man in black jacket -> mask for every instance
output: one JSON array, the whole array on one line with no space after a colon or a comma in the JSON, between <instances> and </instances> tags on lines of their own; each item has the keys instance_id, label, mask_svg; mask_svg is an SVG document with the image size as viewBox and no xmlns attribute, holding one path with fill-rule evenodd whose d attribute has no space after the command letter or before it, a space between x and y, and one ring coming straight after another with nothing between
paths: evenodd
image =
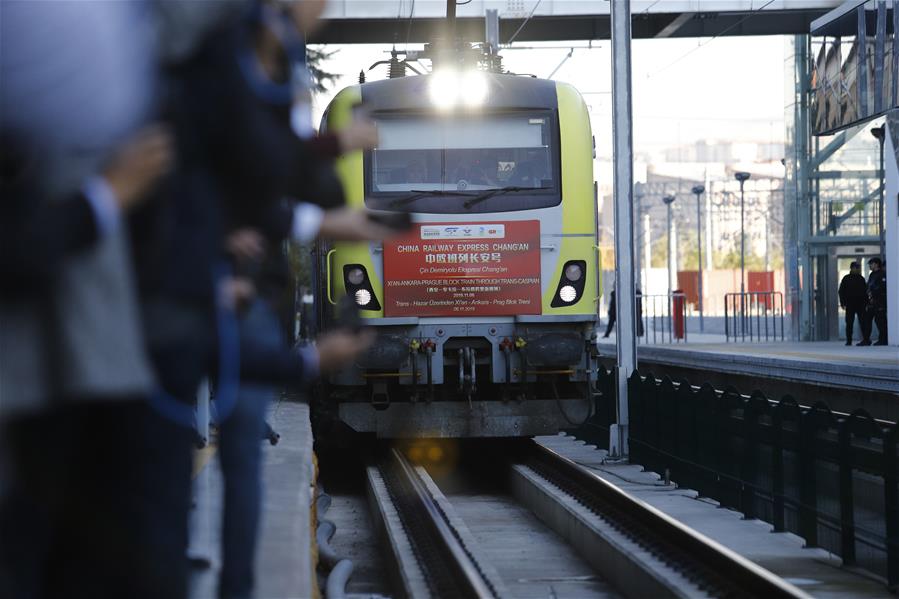
<instances>
[{"instance_id":1,"label":"man in black jacket","mask_svg":"<svg viewBox=\"0 0 899 599\"><path fill-rule=\"evenodd\" d=\"M886 273L881 258L875 257L868 261L870 272L867 284L867 295L869 299L866 333L865 339L867 345L871 345L872 322L877 325L878 333L878 340L872 345L887 345L888 341L887 332L887 314L886 310L887 292Z\"/></svg>"},{"instance_id":2,"label":"man in black jacket","mask_svg":"<svg viewBox=\"0 0 899 599\"><path fill-rule=\"evenodd\" d=\"M642 301L642 291L638 286L636 289L636 329L638 337L642 337L644 333ZM613 290L610 295L610 301L608 309L608 324L603 338L608 338L616 323L616 306L615 291Z\"/></svg>"},{"instance_id":3,"label":"man in black jacket","mask_svg":"<svg viewBox=\"0 0 899 599\"><path fill-rule=\"evenodd\" d=\"M867 285L864 278L860 273L860 263L852 262L850 266L850 273L843 277L838 290L840 305L845 311L846 346L850 346L852 342L854 322L857 317L861 327L863 339L867 338L865 334L866 328L864 324L865 312L867 301ZM860 345L865 343L861 341Z\"/></svg>"}]
</instances>

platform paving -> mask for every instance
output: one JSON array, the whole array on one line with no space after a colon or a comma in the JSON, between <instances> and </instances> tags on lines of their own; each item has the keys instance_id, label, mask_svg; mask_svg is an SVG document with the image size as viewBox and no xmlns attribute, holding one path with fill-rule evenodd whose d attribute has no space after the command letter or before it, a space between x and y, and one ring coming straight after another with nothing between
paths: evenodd
<instances>
[{"instance_id":1,"label":"platform paving","mask_svg":"<svg viewBox=\"0 0 899 599\"><path fill-rule=\"evenodd\" d=\"M665 484L656 473L643 471L639 465L609 463L607 452L563 433L556 436L536 437L537 441L588 468L634 496L783 578L815 597L827 599L890 597L885 584L862 570L844 568L839 557L819 548L803 548L803 539L791 533L773 533L771 525L759 520L745 520L740 513L720 507L718 503L707 498L699 498L695 491Z\"/></svg>"},{"instance_id":2,"label":"platform paving","mask_svg":"<svg viewBox=\"0 0 899 599\"><path fill-rule=\"evenodd\" d=\"M318 596L312 569L310 525L313 471L312 438L307 404L283 400L272 406L269 421L282 438L276 447L262 441L264 456L264 500L256 567L256 599L311 599ZM191 557L208 559L211 565L206 569L194 568L191 584L191 599L217 599L216 589L220 562L220 535L223 479L217 457L207 461L194 480L195 506L191 520Z\"/></svg>"}]
</instances>

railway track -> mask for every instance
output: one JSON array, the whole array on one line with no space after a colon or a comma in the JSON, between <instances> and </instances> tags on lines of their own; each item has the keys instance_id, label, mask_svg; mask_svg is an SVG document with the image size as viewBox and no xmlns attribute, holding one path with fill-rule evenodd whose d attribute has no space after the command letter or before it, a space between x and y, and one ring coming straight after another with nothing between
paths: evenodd
<instances>
[{"instance_id":1,"label":"railway track","mask_svg":"<svg viewBox=\"0 0 899 599\"><path fill-rule=\"evenodd\" d=\"M500 465L485 476L493 483L467 482L468 490L460 494L455 483L410 462L398 449L391 449L382 459L364 469L372 524L384 542L380 557L389 572L391 595L416 598L600 597L809 597L801 590L627 494L587 468L532 440L482 461Z\"/></svg>"}]
</instances>

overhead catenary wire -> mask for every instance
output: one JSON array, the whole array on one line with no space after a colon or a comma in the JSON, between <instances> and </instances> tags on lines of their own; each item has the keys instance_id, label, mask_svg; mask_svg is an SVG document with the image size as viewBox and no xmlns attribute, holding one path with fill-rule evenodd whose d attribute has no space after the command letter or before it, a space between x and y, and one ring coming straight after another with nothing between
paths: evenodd
<instances>
[{"instance_id":1,"label":"overhead catenary wire","mask_svg":"<svg viewBox=\"0 0 899 599\"><path fill-rule=\"evenodd\" d=\"M775 0L769 0L764 4L756 9L751 10L749 14L727 27L720 31L704 42L700 40L697 46L688 51L665 66L651 74L647 74L648 79L663 72L700 49L706 46L719 37L743 23L765 9L768 6L772 4Z\"/></svg>"},{"instance_id":2,"label":"overhead catenary wire","mask_svg":"<svg viewBox=\"0 0 899 599\"><path fill-rule=\"evenodd\" d=\"M393 48L395 49L400 33L401 21L404 3L405 3L405 0L399 0L396 18L394 20L395 25L393 35Z\"/></svg>"},{"instance_id":3,"label":"overhead catenary wire","mask_svg":"<svg viewBox=\"0 0 899 599\"><path fill-rule=\"evenodd\" d=\"M411 0L411 5L409 15L407 21L407 29L404 50L407 51L411 34L411 28L413 20L414 13L415 7L415 0Z\"/></svg>"},{"instance_id":4,"label":"overhead catenary wire","mask_svg":"<svg viewBox=\"0 0 899 599\"><path fill-rule=\"evenodd\" d=\"M648 14L649 11L661 1L662 0L655 0L654 2L641 12L641 14Z\"/></svg>"},{"instance_id":5,"label":"overhead catenary wire","mask_svg":"<svg viewBox=\"0 0 899 599\"><path fill-rule=\"evenodd\" d=\"M562 67L573 55L575 47L571 47L567 55L563 59L555 68L545 79L552 79L553 77Z\"/></svg>"},{"instance_id":6,"label":"overhead catenary wire","mask_svg":"<svg viewBox=\"0 0 899 599\"><path fill-rule=\"evenodd\" d=\"M507 46L513 43L515 39L527 24L534 14L536 10L539 6L542 0L537 0L534 6L524 21L506 43Z\"/></svg>"}]
</instances>

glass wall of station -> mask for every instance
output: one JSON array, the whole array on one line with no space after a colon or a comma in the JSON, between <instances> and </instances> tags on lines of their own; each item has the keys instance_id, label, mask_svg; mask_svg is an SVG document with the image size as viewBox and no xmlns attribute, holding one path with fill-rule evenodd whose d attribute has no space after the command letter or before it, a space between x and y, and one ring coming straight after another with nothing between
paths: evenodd
<instances>
[{"instance_id":1,"label":"glass wall of station","mask_svg":"<svg viewBox=\"0 0 899 599\"><path fill-rule=\"evenodd\" d=\"M880 131L885 112L899 106L899 45L895 38L899 13L894 0L868 0L844 6L839 15L811 33L789 39L785 66L786 90L785 231L785 262L794 266L786 274L786 287L791 309L794 338L805 340L832 340L844 338L844 318L835 292L851 261L863 262L882 252L882 164Z\"/></svg>"},{"instance_id":2,"label":"glass wall of station","mask_svg":"<svg viewBox=\"0 0 899 599\"><path fill-rule=\"evenodd\" d=\"M844 5L848 10L812 31L811 58L810 102L812 133L816 135L831 133L882 113L890 108L899 106L897 87L899 81L899 45L894 43L895 32L899 27L899 13L896 9L895 0L868 0L855 5Z\"/></svg>"}]
</instances>

